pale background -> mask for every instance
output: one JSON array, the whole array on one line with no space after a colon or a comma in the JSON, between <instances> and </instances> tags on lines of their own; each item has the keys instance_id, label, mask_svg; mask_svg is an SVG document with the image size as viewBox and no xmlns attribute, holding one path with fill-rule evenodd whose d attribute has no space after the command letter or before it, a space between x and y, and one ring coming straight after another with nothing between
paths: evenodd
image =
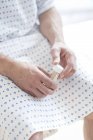
<instances>
[{"instance_id":1,"label":"pale background","mask_svg":"<svg viewBox=\"0 0 93 140\"><path fill-rule=\"evenodd\" d=\"M93 60L93 0L56 0L55 3L56 6L60 13L62 17L64 29L64 34L66 42L74 51L77 51L85 55ZM44 139L47 140L84 140L83 135L83 120L79 120L81 121L76 122L69 126L62 127L58 132L48 138ZM93 72L93 68L91 71Z\"/></svg>"},{"instance_id":2,"label":"pale background","mask_svg":"<svg viewBox=\"0 0 93 140\"><path fill-rule=\"evenodd\" d=\"M55 0L55 5L60 12L62 16L63 20L63 23L66 24L75 23L77 22L89 20L93 19L93 0Z\"/></svg>"}]
</instances>

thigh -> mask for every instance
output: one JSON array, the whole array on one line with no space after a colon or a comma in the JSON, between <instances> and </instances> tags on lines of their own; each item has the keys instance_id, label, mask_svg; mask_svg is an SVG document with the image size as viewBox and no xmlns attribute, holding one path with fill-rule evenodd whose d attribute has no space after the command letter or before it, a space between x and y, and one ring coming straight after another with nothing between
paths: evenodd
<instances>
[{"instance_id":1,"label":"thigh","mask_svg":"<svg viewBox=\"0 0 93 140\"><path fill-rule=\"evenodd\" d=\"M85 117L85 119L92 120L93 120L93 112L91 113Z\"/></svg>"},{"instance_id":2,"label":"thigh","mask_svg":"<svg viewBox=\"0 0 93 140\"><path fill-rule=\"evenodd\" d=\"M33 134L29 140L43 140L43 132L38 132L34 134Z\"/></svg>"}]
</instances>

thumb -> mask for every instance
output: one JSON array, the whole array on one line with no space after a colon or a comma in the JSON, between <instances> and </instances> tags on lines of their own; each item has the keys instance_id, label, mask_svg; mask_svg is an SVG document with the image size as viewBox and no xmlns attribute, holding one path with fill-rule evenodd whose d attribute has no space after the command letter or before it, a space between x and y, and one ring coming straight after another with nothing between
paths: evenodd
<instances>
[{"instance_id":1,"label":"thumb","mask_svg":"<svg viewBox=\"0 0 93 140\"><path fill-rule=\"evenodd\" d=\"M57 48L53 47L51 50L52 60L52 64L59 64L60 62L60 49L56 47Z\"/></svg>"}]
</instances>

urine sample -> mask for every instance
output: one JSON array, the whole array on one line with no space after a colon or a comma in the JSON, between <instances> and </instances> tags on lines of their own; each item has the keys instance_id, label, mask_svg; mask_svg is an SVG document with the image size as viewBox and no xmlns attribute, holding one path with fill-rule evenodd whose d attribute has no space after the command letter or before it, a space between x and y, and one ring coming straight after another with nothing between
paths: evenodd
<instances>
[{"instance_id":1,"label":"urine sample","mask_svg":"<svg viewBox=\"0 0 93 140\"><path fill-rule=\"evenodd\" d=\"M60 65L58 64L53 66L53 71L51 75L51 79L55 81L56 81L59 75L63 70L63 67Z\"/></svg>"}]
</instances>

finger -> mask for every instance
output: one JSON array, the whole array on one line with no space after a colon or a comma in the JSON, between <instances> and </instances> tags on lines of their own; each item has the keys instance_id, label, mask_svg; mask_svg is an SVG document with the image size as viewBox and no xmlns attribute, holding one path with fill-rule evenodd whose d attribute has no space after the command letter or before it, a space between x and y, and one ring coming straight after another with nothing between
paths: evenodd
<instances>
[{"instance_id":1,"label":"finger","mask_svg":"<svg viewBox=\"0 0 93 140\"><path fill-rule=\"evenodd\" d=\"M66 67L67 63L65 58L63 57L62 59L61 57L60 64L64 69Z\"/></svg>"},{"instance_id":2,"label":"finger","mask_svg":"<svg viewBox=\"0 0 93 140\"><path fill-rule=\"evenodd\" d=\"M51 50L52 59L52 63L55 64L59 64L60 62L60 49L58 48L54 48L54 46Z\"/></svg>"},{"instance_id":3,"label":"finger","mask_svg":"<svg viewBox=\"0 0 93 140\"><path fill-rule=\"evenodd\" d=\"M47 88L48 87L50 89L54 90L58 87L57 86L53 80L46 75L41 71L38 71L39 73L40 82L45 84Z\"/></svg>"},{"instance_id":4,"label":"finger","mask_svg":"<svg viewBox=\"0 0 93 140\"><path fill-rule=\"evenodd\" d=\"M30 92L34 94L34 97L41 98L45 96L42 92L37 89L32 89L32 87L30 91L32 91Z\"/></svg>"},{"instance_id":5,"label":"finger","mask_svg":"<svg viewBox=\"0 0 93 140\"><path fill-rule=\"evenodd\" d=\"M59 77L62 78L66 78L66 77L70 72L72 70L72 66L68 65L67 65L62 72Z\"/></svg>"},{"instance_id":6,"label":"finger","mask_svg":"<svg viewBox=\"0 0 93 140\"><path fill-rule=\"evenodd\" d=\"M44 95L49 95L53 94L53 90L52 90L47 87L42 83L37 87Z\"/></svg>"},{"instance_id":7,"label":"finger","mask_svg":"<svg viewBox=\"0 0 93 140\"><path fill-rule=\"evenodd\" d=\"M64 75L63 73L64 77L63 78L67 78L73 75L76 71L76 67L72 66L71 66L68 71L68 73L67 71ZM60 76L62 79L62 75L61 73Z\"/></svg>"},{"instance_id":8,"label":"finger","mask_svg":"<svg viewBox=\"0 0 93 140\"><path fill-rule=\"evenodd\" d=\"M40 71L41 71L49 77L51 77L51 75L46 71L40 67L38 67Z\"/></svg>"},{"instance_id":9,"label":"finger","mask_svg":"<svg viewBox=\"0 0 93 140\"><path fill-rule=\"evenodd\" d=\"M76 57L75 59L74 55L70 56L67 58L67 64L72 65L72 67L76 67Z\"/></svg>"},{"instance_id":10,"label":"finger","mask_svg":"<svg viewBox=\"0 0 93 140\"><path fill-rule=\"evenodd\" d=\"M75 72L71 71L64 77L67 78L71 77L74 73Z\"/></svg>"},{"instance_id":11,"label":"finger","mask_svg":"<svg viewBox=\"0 0 93 140\"><path fill-rule=\"evenodd\" d=\"M34 97L36 97L34 93L33 94L32 89L28 89L30 90L26 90L27 93Z\"/></svg>"},{"instance_id":12,"label":"finger","mask_svg":"<svg viewBox=\"0 0 93 140\"><path fill-rule=\"evenodd\" d=\"M39 89L36 89L37 93L36 91L36 97L38 98L42 98L48 95L43 94Z\"/></svg>"},{"instance_id":13,"label":"finger","mask_svg":"<svg viewBox=\"0 0 93 140\"><path fill-rule=\"evenodd\" d=\"M42 76L42 81L41 82L45 84L45 86L52 90L54 90L58 87L57 86L54 81L49 78L45 76L43 78Z\"/></svg>"}]
</instances>

